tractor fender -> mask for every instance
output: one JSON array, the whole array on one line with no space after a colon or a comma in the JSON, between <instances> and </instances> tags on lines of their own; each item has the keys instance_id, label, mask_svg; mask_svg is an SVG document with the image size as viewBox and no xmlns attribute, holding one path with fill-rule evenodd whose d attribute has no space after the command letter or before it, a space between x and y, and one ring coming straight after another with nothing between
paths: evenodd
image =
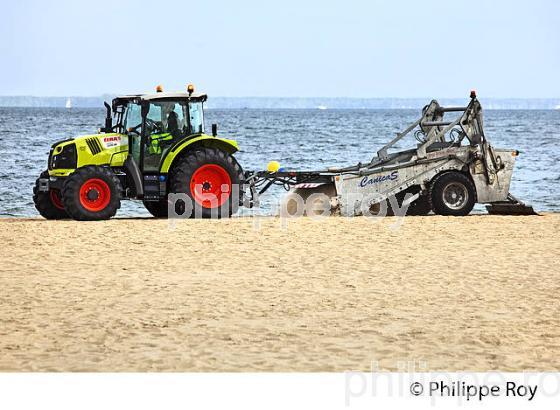
<instances>
[{"instance_id":1,"label":"tractor fender","mask_svg":"<svg viewBox=\"0 0 560 410\"><path fill-rule=\"evenodd\" d=\"M176 159L186 152L193 150L200 147L207 147L220 149L230 154L236 153L239 149L238 145L236 141L227 139L214 137L208 135L202 134L195 137L189 137L175 144L169 151L163 160L160 170L161 173L168 173Z\"/></svg>"}]
</instances>

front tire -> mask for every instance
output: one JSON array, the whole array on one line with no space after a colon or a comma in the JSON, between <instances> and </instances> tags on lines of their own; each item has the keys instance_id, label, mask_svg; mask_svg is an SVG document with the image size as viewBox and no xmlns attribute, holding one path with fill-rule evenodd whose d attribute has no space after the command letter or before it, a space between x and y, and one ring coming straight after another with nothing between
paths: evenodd
<instances>
[{"instance_id":1,"label":"front tire","mask_svg":"<svg viewBox=\"0 0 560 410\"><path fill-rule=\"evenodd\" d=\"M33 200L36 208L40 215L47 219L52 220L65 219L69 217L65 209L61 199L61 194L59 190L55 189L51 189L47 192L39 191L39 179L49 177L48 171L44 171L40 175L35 184L33 191Z\"/></svg>"},{"instance_id":2,"label":"front tire","mask_svg":"<svg viewBox=\"0 0 560 410\"><path fill-rule=\"evenodd\" d=\"M109 219L115 215L120 206L120 198L121 186L119 180L112 170L106 167L94 166L86 166L77 170L67 178L63 185L62 194L62 199L65 209L72 218L78 220L104 220Z\"/></svg>"},{"instance_id":3,"label":"front tire","mask_svg":"<svg viewBox=\"0 0 560 410\"><path fill-rule=\"evenodd\" d=\"M431 184L429 197L433 211L438 215L453 216L465 216L469 214L473 208L476 201L476 190L472 181L466 175L459 172L452 171L442 174Z\"/></svg>"},{"instance_id":4,"label":"front tire","mask_svg":"<svg viewBox=\"0 0 560 410\"><path fill-rule=\"evenodd\" d=\"M172 171L170 192L175 193L183 193L187 195L189 204L184 204L184 208L175 204L176 211L182 212L182 217L186 216L198 218L214 218L229 217L238 210L240 199L243 195L242 186L244 179L241 167L233 156L221 150L213 148L203 148L189 152L177 162Z\"/></svg>"}]
</instances>

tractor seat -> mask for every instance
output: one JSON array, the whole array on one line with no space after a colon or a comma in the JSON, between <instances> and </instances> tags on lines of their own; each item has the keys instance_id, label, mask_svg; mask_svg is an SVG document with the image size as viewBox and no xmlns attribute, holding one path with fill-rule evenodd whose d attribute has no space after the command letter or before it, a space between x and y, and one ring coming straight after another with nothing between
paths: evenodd
<instances>
[{"instance_id":1,"label":"tractor seat","mask_svg":"<svg viewBox=\"0 0 560 410\"><path fill-rule=\"evenodd\" d=\"M172 111L168 114L167 121L167 132L173 135L174 138L177 138L179 136L180 132L178 125L178 118L177 114L173 111Z\"/></svg>"}]
</instances>

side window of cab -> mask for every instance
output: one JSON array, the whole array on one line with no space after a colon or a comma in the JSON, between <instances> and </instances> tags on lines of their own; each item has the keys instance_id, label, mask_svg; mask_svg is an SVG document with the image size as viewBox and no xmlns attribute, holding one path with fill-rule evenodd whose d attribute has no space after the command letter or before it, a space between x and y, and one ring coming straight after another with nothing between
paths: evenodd
<instances>
[{"instance_id":1,"label":"side window of cab","mask_svg":"<svg viewBox=\"0 0 560 410\"><path fill-rule=\"evenodd\" d=\"M141 117L141 110L140 105L131 103L127 106L125 122L125 129L136 127L140 125L142 120Z\"/></svg>"},{"instance_id":2,"label":"side window of cab","mask_svg":"<svg viewBox=\"0 0 560 410\"><path fill-rule=\"evenodd\" d=\"M189 103L189 116L191 128L191 134L196 134L204 132L203 125L203 112L202 103L198 102L194 103Z\"/></svg>"}]
</instances>

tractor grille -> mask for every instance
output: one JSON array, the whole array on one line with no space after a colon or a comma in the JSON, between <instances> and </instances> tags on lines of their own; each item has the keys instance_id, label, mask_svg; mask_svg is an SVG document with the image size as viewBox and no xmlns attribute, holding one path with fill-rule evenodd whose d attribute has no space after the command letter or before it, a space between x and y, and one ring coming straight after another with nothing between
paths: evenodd
<instances>
[{"instance_id":1,"label":"tractor grille","mask_svg":"<svg viewBox=\"0 0 560 410\"><path fill-rule=\"evenodd\" d=\"M75 169L77 164L77 153L75 144L67 144L61 151L54 155L54 149L50 154L49 169Z\"/></svg>"},{"instance_id":2,"label":"tractor grille","mask_svg":"<svg viewBox=\"0 0 560 410\"><path fill-rule=\"evenodd\" d=\"M87 137L86 142L92 154L95 155L101 152L102 150L102 148L97 138L91 137L93 138L88 138Z\"/></svg>"}]
</instances>

